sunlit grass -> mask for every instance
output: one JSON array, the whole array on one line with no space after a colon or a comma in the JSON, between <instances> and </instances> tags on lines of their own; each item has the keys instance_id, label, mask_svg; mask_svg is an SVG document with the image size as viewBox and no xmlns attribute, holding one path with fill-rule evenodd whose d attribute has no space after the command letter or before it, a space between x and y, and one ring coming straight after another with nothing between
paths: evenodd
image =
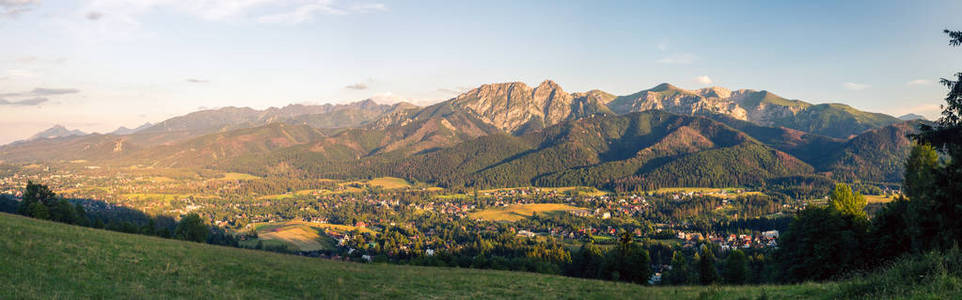
<instances>
[{"instance_id":1,"label":"sunlit grass","mask_svg":"<svg viewBox=\"0 0 962 300\"><path fill-rule=\"evenodd\" d=\"M584 209L565 204L547 203L539 204L526 204L512 205L505 207L500 207L488 208L468 214L470 218L492 221L501 221L514 222L531 216L536 213L551 213Z\"/></svg>"}]
</instances>

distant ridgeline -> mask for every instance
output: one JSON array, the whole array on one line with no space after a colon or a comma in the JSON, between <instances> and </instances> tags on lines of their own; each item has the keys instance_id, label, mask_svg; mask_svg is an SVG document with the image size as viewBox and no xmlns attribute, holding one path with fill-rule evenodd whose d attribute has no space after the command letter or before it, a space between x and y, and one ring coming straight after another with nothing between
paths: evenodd
<instances>
[{"instance_id":1,"label":"distant ridgeline","mask_svg":"<svg viewBox=\"0 0 962 300\"><path fill-rule=\"evenodd\" d=\"M672 186L723 186L754 185L773 178L818 174L845 181L900 182L911 142L907 137L925 120L904 121L888 115L860 111L842 104L815 104L783 98L767 91L732 90L716 87L690 91L664 84L626 96L616 96L597 90L581 93L567 93L551 80L532 88L520 82L483 85L449 100L425 107L402 103L387 105L367 100L350 104L297 105L259 110L232 107L200 111L132 129L123 128L110 134L86 134L57 127L33 139L0 147L0 157L7 162L65 161L82 160L108 167L138 165L160 167L207 168L266 176L274 175L307 178L358 178L392 176L450 187L485 187L586 185L623 191Z\"/></svg>"}]
</instances>

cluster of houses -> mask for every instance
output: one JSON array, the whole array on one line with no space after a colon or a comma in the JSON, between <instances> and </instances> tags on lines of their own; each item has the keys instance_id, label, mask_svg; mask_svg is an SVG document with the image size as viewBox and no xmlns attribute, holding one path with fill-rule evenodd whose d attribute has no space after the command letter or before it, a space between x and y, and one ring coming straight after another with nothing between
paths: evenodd
<instances>
[{"instance_id":1,"label":"cluster of houses","mask_svg":"<svg viewBox=\"0 0 962 300\"><path fill-rule=\"evenodd\" d=\"M777 240L780 233L776 230L771 230L753 234L737 234L719 235L711 234L703 235L703 233L678 231L676 233L676 238L684 242L684 247L694 247L704 242L708 242L719 246L724 251L740 248L744 249L751 248L760 248L777 247Z\"/></svg>"}]
</instances>

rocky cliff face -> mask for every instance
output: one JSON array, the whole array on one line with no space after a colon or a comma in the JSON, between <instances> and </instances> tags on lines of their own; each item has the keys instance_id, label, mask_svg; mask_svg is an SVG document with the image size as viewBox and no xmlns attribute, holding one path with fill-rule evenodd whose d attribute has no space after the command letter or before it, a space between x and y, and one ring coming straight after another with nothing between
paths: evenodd
<instances>
[{"instance_id":1,"label":"rocky cliff face","mask_svg":"<svg viewBox=\"0 0 962 300\"><path fill-rule=\"evenodd\" d=\"M782 127L840 138L847 138L867 130L892 124L900 120L887 115L867 113L841 104L825 104L813 105L802 101L786 99L767 91L744 89L734 91L719 87L713 87L694 90L682 89L666 83L626 96L615 96L599 90L569 94L553 81L547 80L534 87L530 87L520 82L486 84L444 102L451 110L464 112L504 132L516 135L539 130L564 121L583 118L596 114L621 114L652 110L660 110L686 115L716 116L721 115L765 126ZM398 124L405 125L415 110L387 114L375 123L375 128L385 128Z\"/></svg>"},{"instance_id":2,"label":"rocky cliff face","mask_svg":"<svg viewBox=\"0 0 962 300\"><path fill-rule=\"evenodd\" d=\"M753 122L760 125L769 126L774 126L777 120L785 118L793 117L803 110L811 106L810 104L796 100L789 100L776 95L767 91L759 91L748 89L742 89L733 92L724 100L735 104L745 110L746 114L745 120Z\"/></svg>"},{"instance_id":3,"label":"rocky cliff face","mask_svg":"<svg viewBox=\"0 0 962 300\"><path fill-rule=\"evenodd\" d=\"M520 82L493 84L487 84L460 95L449 101L455 107L464 109L474 114L482 120L504 131L515 134L536 130L568 120L575 119L597 113L610 112L603 103L604 97L603 92L585 93L576 96L566 92L555 82L547 80L532 88Z\"/></svg>"},{"instance_id":4,"label":"rocky cliff face","mask_svg":"<svg viewBox=\"0 0 962 300\"><path fill-rule=\"evenodd\" d=\"M618 97L609 103L609 107L617 113L624 113L659 109L680 114L694 115L715 114L725 114L741 120L748 120L747 111L731 100L732 92L726 89L717 87L691 91L678 88L669 84L665 83L652 88L631 95Z\"/></svg>"},{"instance_id":5,"label":"rocky cliff face","mask_svg":"<svg viewBox=\"0 0 962 300\"><path fill-rule=\"evenodd\" d=\"M896 118L887 115L864 112L842 104L825 104L813 105L803 101L786 99L767 91L744 89L733 91L718 87L714 87L695 90L685 90L666 83L631 95L617 97L607 104L615 112L621 114L632 112L658 109L680 114L693 115L723 115L765 126L783 127L836 137L846 138L872 128L877 128L898 122Z\"/></svg>"}]
</instances>

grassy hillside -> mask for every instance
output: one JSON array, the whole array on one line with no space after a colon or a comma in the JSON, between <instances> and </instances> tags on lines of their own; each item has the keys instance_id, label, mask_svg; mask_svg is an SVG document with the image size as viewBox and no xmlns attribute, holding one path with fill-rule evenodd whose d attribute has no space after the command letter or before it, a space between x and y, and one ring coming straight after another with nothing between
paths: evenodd
<instances>
[{"instance_id":1,"label":"grassy hillside","mask_svg":"<svg viewBox=\"0 0 962 300\"><path fill-rule=\"evenodd\" d=\"M830 104L821 104L810 106L793 116L789 116L772 120L773 125L839 138L845 138L873 129L901 122L901 120L885 114L861 111L843 104L832 103Z\"/></svg>"},{"instance_id":2,"label":"grassy hillside","mask_svg":"<svg viewBox=\"0 0 962 300\"><path fill-rule=\"evenodd\" d=\"M71 226L0 213L0 272L5 276L0 282L0 298L270 298L511 298L564 298L581 299L642 298L671 299L686 298L751 299L764 295L776 298L800 298L827 297L836 286L809 284L788 286L655 288L629 284L515 272L350 263L185 242Z\"/></svg>"}]
</instances>

